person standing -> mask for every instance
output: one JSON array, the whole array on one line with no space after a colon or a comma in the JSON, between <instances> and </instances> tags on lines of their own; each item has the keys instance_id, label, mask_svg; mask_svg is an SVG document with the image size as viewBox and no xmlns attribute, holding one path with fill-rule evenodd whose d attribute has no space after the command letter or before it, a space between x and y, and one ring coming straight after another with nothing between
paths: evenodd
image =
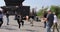
<instances>
[{"instance_id":1,"label":"person standing","mask_svg":"<svg viewBox=\"0 0 60 32\"><path fill-rule=\"evenodd\" d=\"M0 11L0 28L2 26L3 22L3 14L1 10Z\"/></svg>"},{"instance_id":2,"label":"person standing","mask_svg":"<svg viewBox=\"0 0 60 32\"><path fill-rule=\"evenodd\" d=\"M14 20L18 20L16 19L17 17L17 12L15 10L15 16Z\"/></svg>"},{"instance_id":3,"label":"person standing","mask_svg":"<svg viewBox=\"0 0 60 32\"><path fill-rule=\"evenodd\" d=\"M57 18L57 17L55 13L53 13L54 15L54 20L53 24L54 22L53 27L53 32L54 32L55 28L57 29L57 32L59 32L59 30L57 26L58 26L57 21L58 23Z\"/></svg>"},{"instance_id":4,"label":"person standing","mask_svg":"<svg viewBox=\"0 0 60 32\"><path fill-rule=\"evenodd\" d=\"M48 17L44 19L47 20L46 27L47 25L46 29L47 27L47 32L51 32L51 28L53 24L54 17L54 13L53 15L52 13L49 9L47 16Z\"/></svg>"},{"instance_id":5,"label":"person standing","mask_svg":"<svg viewBox=\"0 0 60 32\"><path fill-rule=\"evenodd\" d=\"M46 18L47 16L47 12L44 12L44 13L43 17ZM46 28L46 21L44 21L44 28Z\"/></svg>"},{"instance_id":6,"label":"person standing","mask_svg":"<svg viewBox=\"0 0 60 32\"><path fill-rule=\"evenodd\" d=\"M7 21L7 25L9 25L9 15L8 10L6 14Z\"/></svg>"}]
</instances>

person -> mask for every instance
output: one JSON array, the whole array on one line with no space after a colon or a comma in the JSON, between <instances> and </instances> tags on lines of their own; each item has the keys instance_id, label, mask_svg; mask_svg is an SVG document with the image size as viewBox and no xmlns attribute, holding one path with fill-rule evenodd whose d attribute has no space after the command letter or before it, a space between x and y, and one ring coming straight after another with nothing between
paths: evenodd
<instances>
[{"instance_id":1,"label":"person","mask_svg":"<svg viewBox=\"0 0 60 32\"><path fill-rule=\"evenodd\" d=\"M14 21L15 20L17 20L17 10L19 6L16 6L15 15Z\"/></svg>"},{"instance_id":2,"label":"person","mask_svg":"<svg viewBox=\"0 0 60 32\"><path fill-rule=\"evenodd\" d=\"M19 26L20 29L22 23L22 27L24 25L24 21L22 21L22 16L21 15L17 15L17 22Z\"/></svg>"},{"instance_id":3,"label":"person","mask_svg":"<svg viewBox=\"0 0 60 32\"><path fill-rule=\"evenodd\" d=\"M2 26L3 22L3 14L1 10L0 11L0 28Z\"/></svg>"},{"instance_id":4,"label":"person","mask_svg":"<svg viewBox=\"0 0 60 32\"><path fill-rule=\"evenodd\" d=\"M31 26L34 26L33 23L34 22L32 18L29 19Z\"/></svg>"},{"instance_id":5,"label":"person","mask_svg":"<svg viewBox=\"0 0 60 32\"><path fill-rule=\"evenodd\" d=\"M26 16L26 20L28 21L29 20L29 16Z\"/></svg>"},{"instance_id":6,"label":"person","mask_svg":"<svg viewBox=\"0 0 60 32\"><path fill-rule=\"evenodd\" d=\"M16 19L17 17L17 12L15 12L15 18L13 19L18 20Z\"/></svg>"},{"instance_id":7,"label":"person","mask_svg":"<svg viewBox=\"0 0 60 32\"><path fill-rule=\"evenodd\" d=\"M57 22L57 17L54 11L53 15L54 13L54 19L53 24L54 22L53 27L53 32L54 32L55 28L57 29L57 32L59 32L59 30L57 26L59 26L57 24L58 20Z\"/></svg>"},{"instance_id":8,"label":"person","mask_svg":"<svg viewBox=\"0 0 60 32\"><path fill-rule=\"evenodd\" d=\"M8 10L6 14L7 21L7 25L9 25L9 15Z\"/></svg>"},{"instance_id":9,"label":"person","mask_svg":"<svg viewBox=\"0 0 60 32\"><path fill-rule=\"evenodd\" d=\"M53 24L54 16L54 14L52 14L51 10L49 10L46 18L44 19L47 20L46 26L47 30L47 32L51 32L51 28Z\"/></svg>"},{"instance_id":10,"label":"person","mask_svg":"<svg viewBox=\"0 0 60 32\"><path fill-rule=\"evenodd\" d=\"M47 16L47 12L45 10L43 17L46 18ZM46 28L46 21L44 21L44 28Z\"/></svg>"}]
</instances>

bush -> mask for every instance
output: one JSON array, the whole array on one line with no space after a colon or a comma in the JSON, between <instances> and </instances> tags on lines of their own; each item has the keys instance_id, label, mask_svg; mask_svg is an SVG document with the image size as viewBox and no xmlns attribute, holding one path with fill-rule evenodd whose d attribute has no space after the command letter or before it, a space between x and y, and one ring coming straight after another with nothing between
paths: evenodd
<instances>
[{"instance_id":1,"label":"bush","mask_svg":"<svg viewBox=\"0 0 60 32\"><path fill-rule=\"evenodd\" d=\"M60 19L60 15L58 15L59 20Z\"/></svg>"}]
</instances>

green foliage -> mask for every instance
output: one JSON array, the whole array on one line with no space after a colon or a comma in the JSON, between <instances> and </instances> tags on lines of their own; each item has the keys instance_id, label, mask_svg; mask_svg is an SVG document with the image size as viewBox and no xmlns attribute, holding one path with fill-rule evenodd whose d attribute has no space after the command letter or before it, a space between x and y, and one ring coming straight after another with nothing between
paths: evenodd
<instances>
[{"instance_id":1,"label":"green foliage","mask_svg":"<svg viewBox=\"0 0 60 32\"><path fill-rule=\"evenodd\" d=\"M60 17L60 7L58 6L51 6L51 8L50 8L52 12L55 12L59 19Z\"/></svg>"},{"instance_id":2,"label":"green foliage","mask_svg":"<svg viewBox=\"0 0 60 32\"><path fill-rule=\"evenodd\" d=\"M59 20L60 18L60 13L58 16Z\"/></svg>"},{"instance_id":3,"label":"green foliage","mask_svg":"<svg viewBox=\"0 0 60 32\"><path fill-rule=\"evenodd\" d=\"M44 12L45 11L49 8L47 7L42 9L41 9L37 12L37 16L43 16Z\"/></svg>"},{"instance_id":4,"label":"green foliage","mask_svg":"<svg viewBox=\"0 0 60 32\"><path fill-rule=\"evenodd\" d=\"M44 11L40 10L37 12L37 16L42 16L44 14L42 12Z\"/></svg>"},{"instance_id":5,"label":"green foliage","mask_svg":"<svg viewBox=\"0 0 60 32\"><path fill-rule=\"evenodd\" d=\"M58 6L56 6L52 5L50 9L53 13L54 11L58 17L59 19L60 17L60 7ZM39 16L43 16L44 13L42 13L48 9L48 7L45 8L41 9L37 12L38 17Z\"/></svg>"}]
</instances>

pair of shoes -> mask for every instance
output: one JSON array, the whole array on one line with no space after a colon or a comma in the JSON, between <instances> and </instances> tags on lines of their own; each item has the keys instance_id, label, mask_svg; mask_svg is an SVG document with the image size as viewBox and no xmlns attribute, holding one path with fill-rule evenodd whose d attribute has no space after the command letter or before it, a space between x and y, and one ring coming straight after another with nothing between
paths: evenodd
<instances>
[{"instance_id":1,"label":"pair of shoes","mask_svg":"<svg viewBox=\"0 0 60 32\"><path fill-rule=\"evenodd\" d=\"M19 28L20 28L20 27L19 26Z\"/></svg>"},{"instance_id":2,"label":"pair of shoes","mask_svg":"<svg viewBox=\"0 0 60 32\"><path fill-rule=\"evenodd\" d=\"M7 25L9 25L8 23Z\"/></svg>"},{"instance_id":3,"label":"pair of shoes","mask_svg":"<svg viewBox=\"0 0 60 32\"><path fill-rule=\"evenodd\" d=\"M46 28L45 26L44 28Z\"/></svg>"},{"instance_id":4,"label":"pair of shoes","mask_svg":"<svg viewBox=\"0 0 60 32\"><path fill-rule=\"evenodd\" d=\"M30 25L33 26L35 25Z\"/></svg>"},{"instance_id":5,"label":"pair of shoes","mask_svg":"<svg viewBox=\"0 0 60 32\"><path fill-rule=\"evenodd\" d=\"M3 24L0 24L0 28L2 25Z\"/></svg>"},{"instance_id":6,"label":"pair of shoes","mask_svg":"<svg viewBox=\"0 0 60 32\"><path fill-rule=\"evenodd\" d=\"M46 28L45 26L44 28Z\"/></svg>"},{"instance_id":7,"label":"pair of shoes","mask_svg":"<svg viewBox=\"0 0 60 32\"><path fill-rule=\"evenodd\" d=\"M1 25L0 27L1 29Z\"/></svg>"},{"instance_id":8,"label":"pair of shoes","mask_svg":"<svg viewBox=\"0 0 60 32\"><path fill-rule=\"evenodd\" d=\"M20 24L19 27L20 29Z\"/></svg>"}]
</instances>

